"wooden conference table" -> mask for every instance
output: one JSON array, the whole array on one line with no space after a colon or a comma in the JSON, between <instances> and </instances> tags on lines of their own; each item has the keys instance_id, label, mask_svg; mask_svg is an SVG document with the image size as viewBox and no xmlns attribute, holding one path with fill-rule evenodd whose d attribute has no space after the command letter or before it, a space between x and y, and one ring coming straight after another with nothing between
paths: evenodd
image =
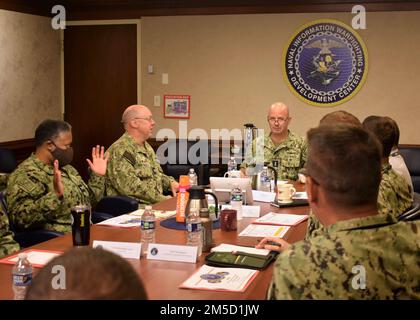
<instances>
[{"instance_id":1,"label":"wooden conference table","mask_svg":"<svg viewBox=\"0 0 420 320\"><path fill-rule=\"evenodd\" d=\"M198 300L254 300L265 299L266 293L272 277L273 263L266 269L260 272L244 293L208 291L184 289L178 287L204 264L204 253L196 264L150 260L143 258L139 260L128 260L139 274L146 288L149 299ZM94 240L133 242L140 242L140 228L119 228L93 225L91 229L91 245ZM213 237L214 245L224 243L248 246L254 246L262 238L248 237L238 237L238 234L256 218L244 218L238 222L238 230L227 232L218 229L213 231ZM185 245L188 234L184 231L163 228L158 222L156 229L156 243ZM0 264L0 299L13 299L11 275L13 265ZM67 251L73 247L71 233L67 235L47 241L30 248L36 249ZM261 207L261 215L271 212L301 214L309 214L309 206L292 207L280 209L261 202L253 202ZM303 239L306 232L306 221L289 229L284 239L292 243ZM168 210L175 210L175 198L160 203L153 206L153 209ZM295 182L297 191L304 191L304 186ZM40 269L34 268L34 274Z\"/></svg>"}]
</instances>

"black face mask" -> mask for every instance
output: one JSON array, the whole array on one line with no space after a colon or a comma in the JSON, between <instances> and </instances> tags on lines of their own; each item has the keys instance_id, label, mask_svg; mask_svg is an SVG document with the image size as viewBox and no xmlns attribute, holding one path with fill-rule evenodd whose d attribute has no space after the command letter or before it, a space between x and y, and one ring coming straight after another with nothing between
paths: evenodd
<instances>
[{"instance_id":1,"label":"black face mask","mask_svg":"<svg viewBox=\"0 0 420 320\"><path fill-rule=\"evenodd\" d=\"M73 159L73 148L71 147L66 148L68 149L62 149L56 146L54 142L52 142L56 148L55 150L50 153L53 155L54 159L58 160L60 168L61 167L63 167L69 164L70 164Z\"/></svg>"}]
</instances>

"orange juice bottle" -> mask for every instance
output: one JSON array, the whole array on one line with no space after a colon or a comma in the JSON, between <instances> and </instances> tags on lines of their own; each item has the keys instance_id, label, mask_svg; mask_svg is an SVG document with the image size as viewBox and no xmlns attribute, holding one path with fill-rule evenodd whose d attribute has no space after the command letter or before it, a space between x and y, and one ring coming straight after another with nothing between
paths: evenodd
<instances>
[{"instance_id":1,"label":"orange juice bottle","mask_svg":"<svg viewBox=\"0 0 420 320\"><path fill-rule=\"evenodd\" d=\"M179 192L177 196L176 215L176 221L184 223L185 221L185 211L189 196L188 190L190 186L189 183L189 176L185 175L181 175L179 179Z\"/></svg>"}]
</instances>

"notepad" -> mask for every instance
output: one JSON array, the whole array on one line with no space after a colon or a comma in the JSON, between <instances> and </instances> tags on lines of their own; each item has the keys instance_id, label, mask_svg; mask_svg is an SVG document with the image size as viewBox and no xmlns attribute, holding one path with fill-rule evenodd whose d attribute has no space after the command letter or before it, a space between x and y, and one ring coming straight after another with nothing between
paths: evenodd
<instances>
[{"instance_id":1,"label":"notepad","mask_svg":"<svg viewBox=\"0 0 420 320\"><path fill-rule=\"evenodd\" d=\"M308 215L301 215L289 214L275 213L271 212L259 218L253 222L254 224L273 225L277 225L294 226L308 219Z\"/></svg>"}]
</instances>

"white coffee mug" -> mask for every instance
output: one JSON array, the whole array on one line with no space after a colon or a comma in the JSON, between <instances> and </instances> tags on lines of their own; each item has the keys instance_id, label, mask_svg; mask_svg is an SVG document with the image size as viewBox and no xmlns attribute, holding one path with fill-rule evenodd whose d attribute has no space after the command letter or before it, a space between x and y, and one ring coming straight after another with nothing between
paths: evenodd
<instances>
[{"instance_id":1,"label":"white coffee mug","mask_svg":"<svg viewBox=\"0 0 420 320\"><path fill-rule=\"evenodd\" d=\"M279 184L277 185L278 191L278 202L283 203L289 203L293 202L292 198L295 193L296 193L296 189L293 186L293 184Z\"/></svg>"},{"instance_id":2,"label":"white coffee mug","mask_svg":"<svg viewBox=\"0 0 420 320\"><path fill-rule=\"evenodd\" d=\"M224 174L225 179L226 177L231 178L241 178L241 171L239 170L231 170L233 171L229 171Z\"/></svg>"}]
</instances>

